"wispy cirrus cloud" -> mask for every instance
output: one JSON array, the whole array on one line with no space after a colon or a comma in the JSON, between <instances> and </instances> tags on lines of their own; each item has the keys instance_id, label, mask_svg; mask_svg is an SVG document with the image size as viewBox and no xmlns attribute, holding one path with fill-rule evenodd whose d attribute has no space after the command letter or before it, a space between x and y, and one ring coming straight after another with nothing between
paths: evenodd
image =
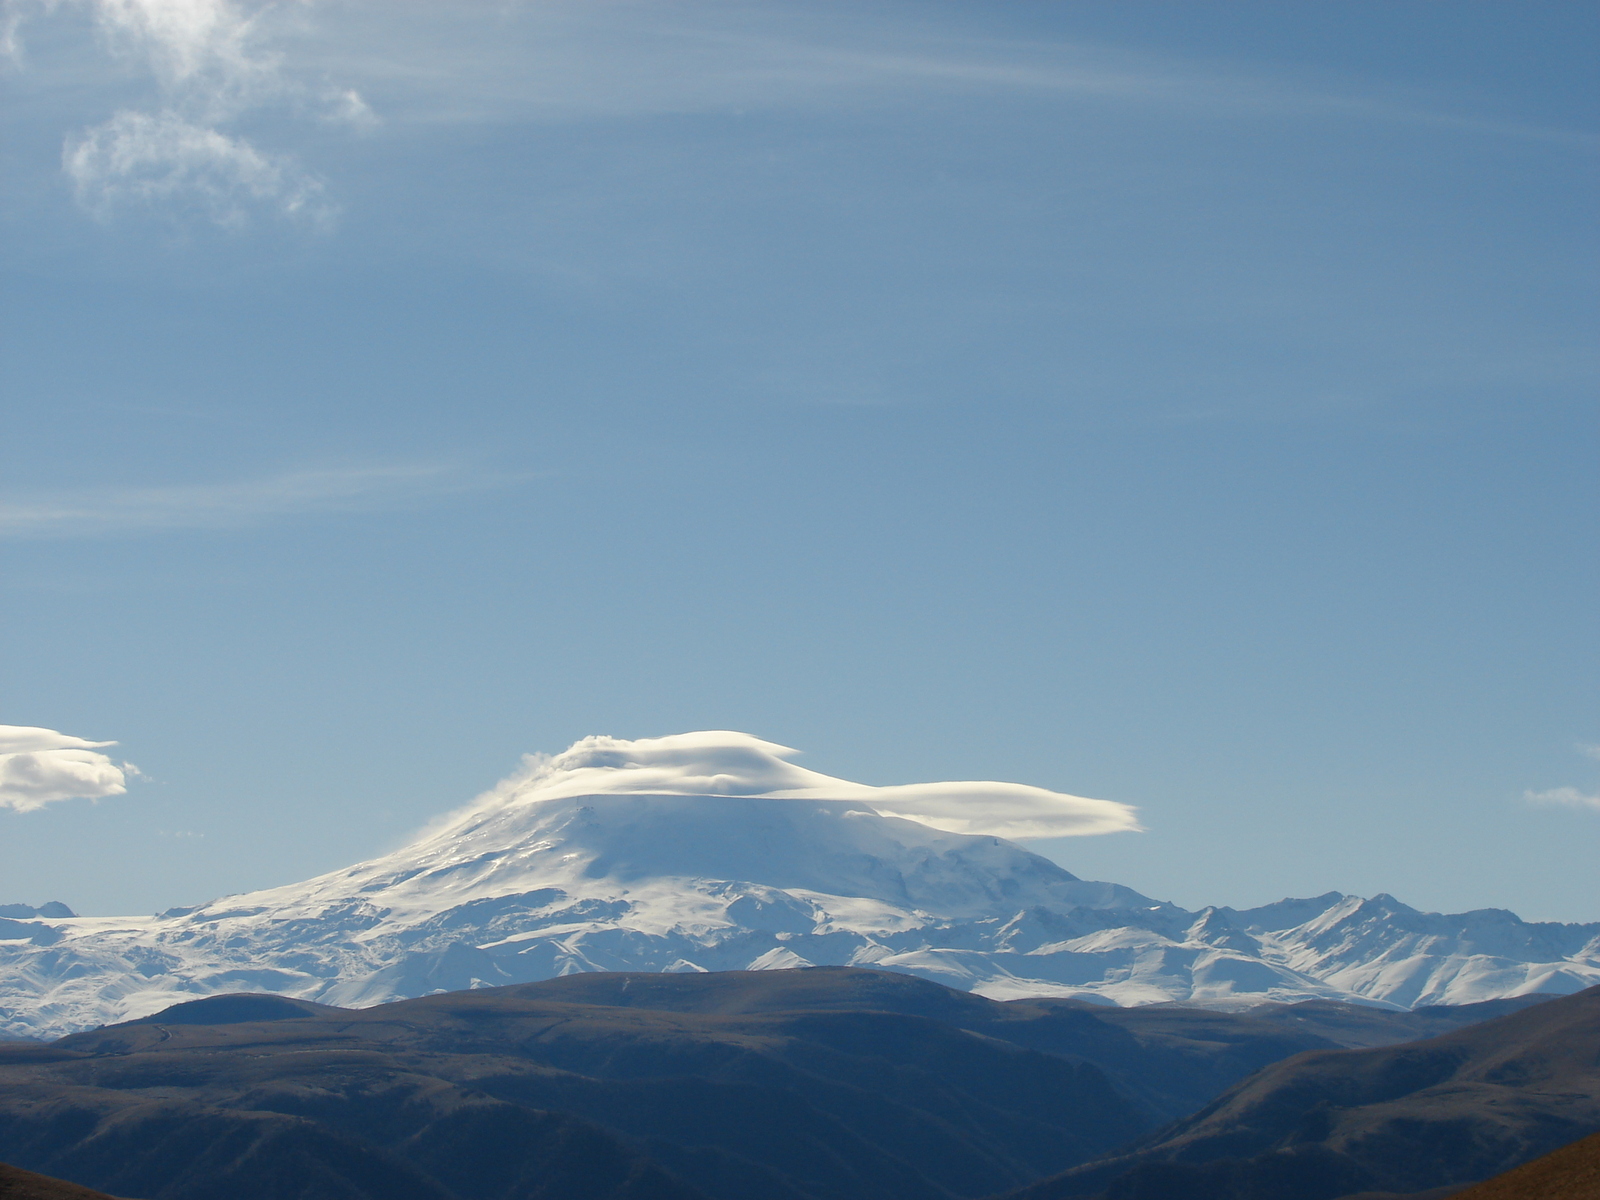
<instances>
[{"instance_id":1,"label":"wispy cirrus cloud","mask_svg":"<svg viewBox=\"0 0 1600 1200\"><path fill-rule=\"evenodd\" d=\"M1407 125L1593 149L1600 141L1586 130L1553 128L1468 109L1448 94L1379 86L1329 73L1316 77L1187 56L1132 51L1087 40L984 38L954 22L915 20L868 10L819 10L773 4L724 5L550 0L534 6L465 0L450 6L409 6L379 11L357 5L327 10L327 37L305 51L341 73L373 81L404 119L434 123L513 119L552 120L851 105L937 95L1026 94L1239 118L1328 118Z\"/></svg>"},{"instance_id":2,"label":"wispy cirrus cloud","mask_svg":"<svg viewBox=\"0 0 1600 1200\"><path fill-rule=\"evenodd\" d=\"M325 181L287 152L262 148L235 127L241 117L267 109L360 128L377 122L357 82L380 94L401 119L431 124L828 106L951 94L1026 93L1235 117L1326 118L1384 122L1593 148L1598 140L1588 131L1555 129L1465 109L1447 96L1380 88L1330 75L1312 80L1243 66L1127 51L1086 42L985 39L959 27L865 11L819 11L774 4L542 3L530 6L471 0L444 5L388 4L319 5L313 0L0 0L5 15L0 37L20 63L24 27L48 14L88 16L101 53L122 67L134 67L154 89L148 105L124 106L66 138L61 161L81 205L103 219L132 207L193 211L230 228L265 214L327 227L338 212Z\"/></svg>"},{"instance_id":3,"label":"wispy cirrus cloud","mask_svg":"<svg viewBox=\"0 0 1600 1200\"><path fill-rule=\"evenodd\" d=\"M505 477L468 472L452 465L403 464L295 471L253 480L205 484L90 489L0 497L0 537L53 538L185 529L217 529L251 525L273 519L326 512L379 510L508 482Z\"/></svg>"}]
</instances>

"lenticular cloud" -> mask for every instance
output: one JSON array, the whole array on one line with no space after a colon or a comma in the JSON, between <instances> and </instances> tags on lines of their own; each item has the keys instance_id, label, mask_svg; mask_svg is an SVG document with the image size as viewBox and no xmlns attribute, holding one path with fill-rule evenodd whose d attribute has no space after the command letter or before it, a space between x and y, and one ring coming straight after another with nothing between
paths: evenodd
<instances>
[{"instance_id":1,"label":"lenticular cloud","mask_svg":"<svg viewBox=\"0 0 1600 1200\"><path fill-rule=\"evenodd\" d=\"M137 772L129 763L119 766L97 749L116 743L89 741L44 728L0 725L0 809L35 810L54 802L72 798L97 798L125 793L127 772Z\"/></svg>"},{"instance_id":2,"label":"lenticular cloud","mask_svg":"<svg viewBox=\"0 0 1600 1200\"><path fill-rule=\"evenodd\" d=\"M876 787L834 778L788 762L798 751L734 731L706 731L631 741L605 736L585 737L558 755L526 757L524 767L482 798L463 817L498 808L587 795L652 794L723 796L755 799L858 802L886 816L902 817L948 832L1027 838L1091 835L1140 829L1131 806L1117 802L1079 797L1025 785L987 781L948 782Z\"/></svg>"}]
</instances>

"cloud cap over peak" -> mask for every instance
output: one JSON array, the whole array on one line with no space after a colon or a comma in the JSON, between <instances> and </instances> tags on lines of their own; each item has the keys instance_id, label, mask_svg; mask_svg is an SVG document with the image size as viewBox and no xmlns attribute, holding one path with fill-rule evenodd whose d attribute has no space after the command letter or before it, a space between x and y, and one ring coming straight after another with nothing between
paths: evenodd
<instances>
[{"instance_id":1,"label":"cloud cap over peak","mask_svg":"<svg viewBox=\"0 0 1600 1200\"><path fill-rule=\"evenodd\" d=\"M1027 785L990 781L959 781L876 787L827 776L787 761L800 751L735 731L701 731L632 741L603 735L586 737L555 756L528 756L522 769L485 795L471 811L474 815L498 807L590 795L662 794L743 797L754 799L860 802L884 815L906 818L948 832L1027 838L1092 835L1141 829L1131 805L1070 795Z\"/></svg>"},{"instance_id":2,"label":"cloud cap over peak","mask_svg":"<svg viewBox=\"0 0 1600 1200\"><path fill-rule=\"evenodd\" d=\"M51 803L72 798L97 798L125 793L127 773L138 773L129 763L118 765L97 750L116 743L90 741L41 727L0 725L0 808L24 812L39 809Z\"/></svg>"}]
</instances>

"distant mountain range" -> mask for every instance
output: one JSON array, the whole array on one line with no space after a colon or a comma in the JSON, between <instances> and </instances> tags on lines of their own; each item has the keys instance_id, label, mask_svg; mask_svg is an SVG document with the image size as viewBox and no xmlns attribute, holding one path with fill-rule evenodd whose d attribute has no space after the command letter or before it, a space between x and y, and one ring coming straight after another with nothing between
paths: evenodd
<instances>
[{"instance_id":1,"label":"distant mountain range","mask_svg":"<svg viewBox=\"0 0 1600 1200\"><path fill-rule=\"evenodd\" d=\"M1534 994L1566 994L1600 982L1600 924L1529 923L1502 909L1447 915L1421 913L1383 894L1368 900L1334 893L1254 908L1189 911L1115 884L1087 882L1003 837L950 832L881 812L862 800L782 799L743 795L603 792L584 796L509 795L467 810L392 854L300 883L141 918L72 917L60 906L6 908L0 919L0 1036L52 1037L141 1016L198 996L242 991L267 992L342 1006L364 1006L437 992L539 980L585 970L688 972L826 965L876 966L995 998L1074 997L1123 1006L1167 1002L1243 1007L1268 1001L1345 1000L1396 1009Z\"/></svg>"},{"instance_id":2,"label":"distant mountain range","mask_svg":"<svg viewBox=\"0 0 1600 1200\"><path fill-rule=\"evenodd\" d=\"M1482 1178L1600 1127L1600 987L1574 996L1402 1012L1323 1001L1261 1006L1246 1014L1163 1005L1121 1009L1055 997L997 1002L897 973L851 968L722 973L594 973L345 1010L272 995L220 995L178 1005L148 1018L41 1043L0 1043L0 1160L121 1195L154 1200L950 1200L1008 1195L1029 1200L1348 1200L1375 1187L1414 1190Z\"/></svg>"}]
</instances>

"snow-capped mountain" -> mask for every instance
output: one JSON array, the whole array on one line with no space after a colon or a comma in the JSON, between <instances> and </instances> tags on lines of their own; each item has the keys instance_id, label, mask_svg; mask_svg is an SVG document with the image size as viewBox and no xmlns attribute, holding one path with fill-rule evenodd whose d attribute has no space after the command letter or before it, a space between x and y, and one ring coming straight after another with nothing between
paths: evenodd
<instances>
[{"instance_id":1,"label":"snow-capped mountain","mask_svg":"<svg viewBox=\"0 0 1600 1200\"><path fill-rule=\"evenodd\" d=\"M1369 900L1333 894L1241 911L1213 907L1196 914L1113 884L1082 881L1045 858L979 828L1063 829L1132 826L1132 812L1119 805L1004 784L940 784L878 790L806 772L784 760L793 752L738 734L699 734L641 742L589 739L528 769L394 853L301 883L142 918L61 918L58 908L0 921L0 1031L15 1036L51 1036L139 1016L200 995L234 991L273 992L345 1006L593 970L691 971L854 963L902 971L997 998L1060 994L1123 1004L1181 1001L1231 1005L1322 997L1404 1007L1539 992L1572 992L1600 982L1600 925L1529 924L1500 909L1448 916L1419 913L1384 895Z\"/></svg>"}]
</instances>

